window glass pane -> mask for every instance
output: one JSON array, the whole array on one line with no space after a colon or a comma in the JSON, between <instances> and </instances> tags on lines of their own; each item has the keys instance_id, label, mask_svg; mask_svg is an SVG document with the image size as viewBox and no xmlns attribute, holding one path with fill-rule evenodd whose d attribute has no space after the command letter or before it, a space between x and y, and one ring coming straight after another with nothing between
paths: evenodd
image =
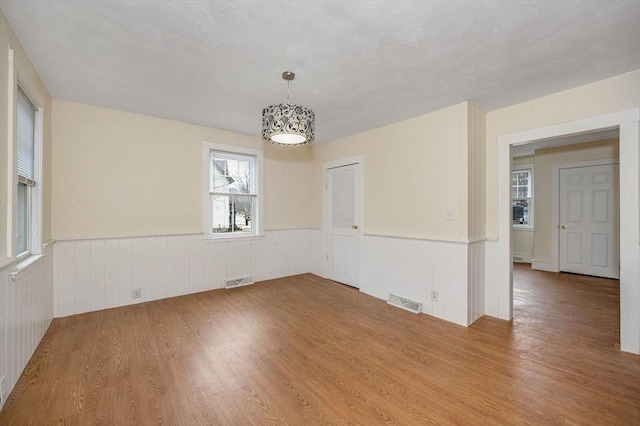
<instances>
[{"instance_id":1,"label":"window glass pane","mask_svg":"<svg viewBox=\"0 0 640 426\"><path fill-rule=\"evenodd\" d=\"M222 158L217 158L214 153L214 159L212 163L213 171L213 176L212 187L209 192L216 192L238 194L253 194L253 160L249 160Z\"/></svg>"},{"instance_id":2,"label":"window glass pane","mask_svg":"<svg viewBox=\"0 0 640 426\"><path fill-rule=\"evenodd\" d=\"M17 192L17 254L23 253L29 250L28 238L29 230L29 197L27 185L19 182Z\"/></svg>"},{"instance_id":3,"label":"window glass pane","mask_svg":"<svg viewBox=\"0 0 640 426\"><path fill-rule=\"evenodd\" d=\"M512 209L513 211L513 225L529 225L529 209L530 199L520 199L518 200L514 200Z\"/></svg>"},{"instance_id":4,"label":"window glass pane","mask_svg":"<svg viewBox=\"0 0 640 426\"><path fill-rule=\"evenodd\" d=\"M254 201L255 197L251 196L221 195L212 195L212 229L213 233L253 233Z\"/></svg>"},{"instance_id":5,"label":"window glass pane","mask_svg":"<svg viewBox=\"0 0 640 426\"><path fill-rule=\"evenodd\" d=\"M522 187L518 187L517 196L517 198L528 198L528 188L525 186L520 186Z\"/></svg>"},{"instance_id":6,"label":"window glass pane","mask_svg":"<svg viewBox=\"0 0 640 426\"><path fill-rule=\"evenodd\" d=\"M528 185L528 180L529 172L527 171L524 171L520 172L516 172L517 182L518 185Z\"/></svg>"},{"instance_id":7,"label":"window glass pane","mask_svg":"<svg viewBox=\"0 0 640 426\"><path fill-rule=\"evenodd\" d=\"M229 187L228 178L224 176L215 176L213 182L213 188L211 188L210 192L219 192L228 193L229 191Z\"/></svg>"}]
</instances>

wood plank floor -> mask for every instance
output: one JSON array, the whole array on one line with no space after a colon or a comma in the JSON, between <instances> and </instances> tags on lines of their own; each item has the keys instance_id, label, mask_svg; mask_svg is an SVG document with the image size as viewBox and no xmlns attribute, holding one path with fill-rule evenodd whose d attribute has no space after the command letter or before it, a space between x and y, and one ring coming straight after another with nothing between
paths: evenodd
<instances>
[{"instance_id":1,"label":"wood plank floor","mask_svg":"<svg viewBox=\"0 0 640 426\"><path fill-rule=\"evenodd\" d=\"M54 320L0 415L1 425L88 424L246 425L385 424L414 425L443 424L559 424L640 425L640 357L619 352L619 281L527 270L524 265L515 265L514 320L510 322L484 317L467 329L428 316L411 314L350 288L309 274L263 282L249 287L208 292Z\"/></svg>"}]
</instances>

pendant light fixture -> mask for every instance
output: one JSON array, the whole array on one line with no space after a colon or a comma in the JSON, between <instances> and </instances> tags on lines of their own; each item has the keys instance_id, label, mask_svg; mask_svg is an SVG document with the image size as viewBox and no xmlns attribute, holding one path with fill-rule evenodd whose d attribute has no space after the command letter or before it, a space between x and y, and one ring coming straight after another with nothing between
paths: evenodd
<instances>
[{"instance_id":1,"label":"pendant light fixture","mask_svg":"<svg viewBox=\"0 0 640 426\"><path fill-rule=\"evenodd\" d=\"M295 78L295 74L289 70L282 73L282 78L287 81L288 91L286 103L271 105L263 109L262 116L262 135L264 140L274 144L293 146L309 144L314 140L315 120L315 115L312 110L303 106L294 104L290 104L290 91L291 81Z\"/></svg>"}]
</instances>

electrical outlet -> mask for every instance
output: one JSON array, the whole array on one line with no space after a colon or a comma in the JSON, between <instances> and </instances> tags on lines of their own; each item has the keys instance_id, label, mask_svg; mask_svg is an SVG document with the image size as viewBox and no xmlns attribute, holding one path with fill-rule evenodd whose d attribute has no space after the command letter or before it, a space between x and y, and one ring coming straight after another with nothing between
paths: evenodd
<instances>
[{"instance_id":1,"label":"electrical outlet","mask_svg":"<svg viewBox=\"0 0 640 426\"><path fill-rule=\"evenodd\" d=\"M431 293L431 300L437 302L438 302L438 291L432 290Z\"/></svg>"},{"instance_id":2,"label":"electrical outlet","mask_svg":"<svg viewBox=\"0 0 640 426\"><path fill-rule=\"evenodd\" d=\"M133 289L133 299L138 299L142 297L142 289L140 288L135 288L137 289Z\"/></svg>"},{"instance_id":3,"label":"electrical outlet","mask_svg":"<svg viewBox=\"0 0 640 426\"><path fill-rule=\"evenodd\" d=\"M4 375L0 380L0 407L2 407L5 401L6 395L7 397L6 381Z\"/></svg>"}]
</instances>

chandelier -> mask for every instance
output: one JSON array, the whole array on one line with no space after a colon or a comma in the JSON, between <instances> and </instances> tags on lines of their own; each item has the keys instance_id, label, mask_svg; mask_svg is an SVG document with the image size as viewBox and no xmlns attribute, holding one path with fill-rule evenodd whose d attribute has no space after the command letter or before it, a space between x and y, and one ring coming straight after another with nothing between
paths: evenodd
<instances>
[{"instance_id":1,"label":"chandelier","mask_svg":"<svg viewBox=\"0 0 640 426\"><path fill-rule=\"evenodd\" d=\"M282 78L287 81L288 91L286 103L275 104L264 108L262 114L262 135L264 140L274 144L293 146L309 144L314 140L315 120L315 115L312 110L301 105L290 104L290 90L291 82L295 77L295 73L288 71L282 72Z\"/></svg>"}]
</instances>

